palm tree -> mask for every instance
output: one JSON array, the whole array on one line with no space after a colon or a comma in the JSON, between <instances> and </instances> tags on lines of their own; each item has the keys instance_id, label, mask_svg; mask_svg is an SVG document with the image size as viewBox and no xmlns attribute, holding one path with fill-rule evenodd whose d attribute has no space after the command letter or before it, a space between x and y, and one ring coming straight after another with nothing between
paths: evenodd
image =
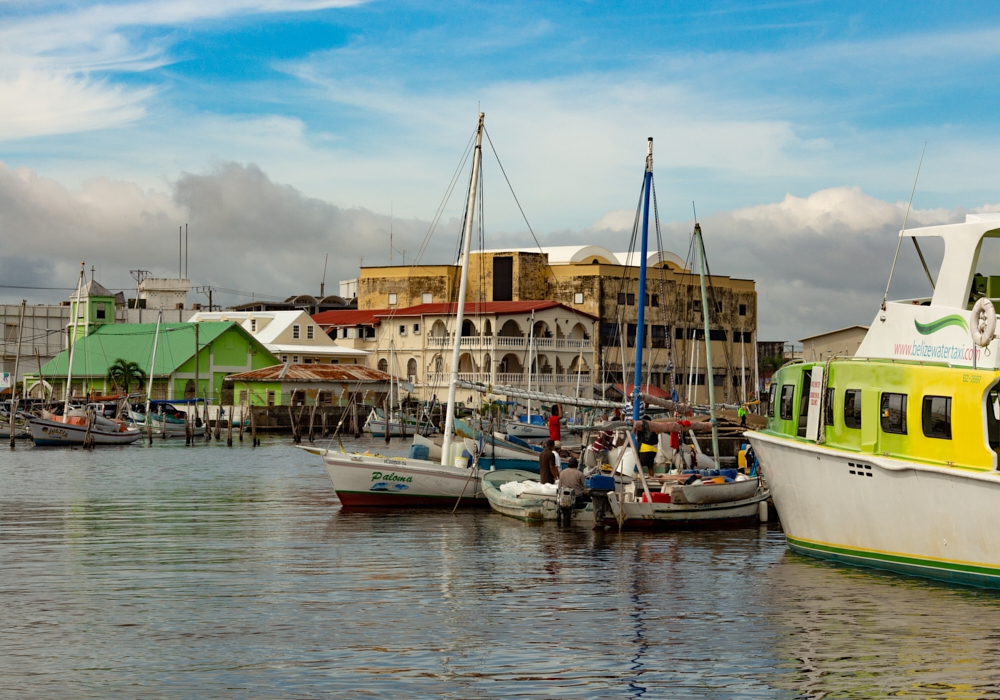
<instances>
[{"instance_id":1,"label":"palm tree","mask_svg":"<svg viewBox=\"0 0 1000 700\"><path fill-rule=\"evenodd\" d=\"M118 358L109 366L107 374L107 380L115 387L124 390L127 394L132 384L136 383L141 387L142 383L146 377L144 370L135 362L126 361L124 358Z\"/></svg>"}]
</instances>

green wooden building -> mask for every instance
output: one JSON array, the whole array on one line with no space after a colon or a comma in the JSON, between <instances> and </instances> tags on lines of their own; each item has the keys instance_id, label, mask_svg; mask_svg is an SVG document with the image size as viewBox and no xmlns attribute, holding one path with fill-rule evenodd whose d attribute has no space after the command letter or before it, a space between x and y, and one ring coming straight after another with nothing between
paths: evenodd
<instances>
[{"instance_id":1,"label":"green wooden building","mask_svg":"<svg viewBox=\"0 0 1000 700\"><path fill-rule=\"evenodd\" d=\"M228 375L247 372L279 364L277 358L236 322L160 323L153 374L152 399L173 399L206 397L217 403L232 404L231 385L224 382ZM90 325L88 333L76 335L73 348L72 395L107 394L113 390L106 378L109 366L119 358L136 363L148 374L152 360L154 340L157 336L157 324L115 324L112 317L111 323ZM29 393L36 383L42 382L50 396L59 399L65 395L70 353L68 348L43 366L37 376L27 376L26 381ZM145 385L138 390L145 392Z\"/></svg>"}]
</instances>

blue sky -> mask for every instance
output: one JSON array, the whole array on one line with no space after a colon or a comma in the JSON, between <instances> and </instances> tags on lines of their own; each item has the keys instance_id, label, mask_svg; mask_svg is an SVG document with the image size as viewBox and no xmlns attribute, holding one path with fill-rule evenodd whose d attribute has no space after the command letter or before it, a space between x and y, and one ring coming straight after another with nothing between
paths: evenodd
<instances>
[{"instance_id":1,"label":"blue sky","mask_svg":"<svg viewBox=\"0 0 1000 700\"><path fill-rule=\"evenodd\" d=\"M40 210L20 221L58 215L43 211L45 186L82 206L92 201L95 181L130 190L116 199L135 206L102 204L102 217L123 216L116 230L129 234L128 223L191 218L177 192L185 176L205 177L252 164L277 185L341 209L394 215L412 224L412 251L430 219L482 106L493 139L534 228L555 241L576 240L627 216L636 199L647 136L655 136L659 208L665 221L687 222L693 199L704 216L780 203L788 193L804 200L826 188L857 187L866 196L893 203L906 199L923 143L929 141L915 207L956 211L1000 202L1000 138L997 133L1000 6L995 3L869 2L468 3L328 2L321 0L158 0L154 2L31 2L0 0L0 159L11 173L33 173ZM486 160L487 230L501 238L522 236L525 228L493 162ZM731 275L760 275L754 270L730 269ZM346 261L335 274L350 276Z\"/></svg>"}]
</instances>

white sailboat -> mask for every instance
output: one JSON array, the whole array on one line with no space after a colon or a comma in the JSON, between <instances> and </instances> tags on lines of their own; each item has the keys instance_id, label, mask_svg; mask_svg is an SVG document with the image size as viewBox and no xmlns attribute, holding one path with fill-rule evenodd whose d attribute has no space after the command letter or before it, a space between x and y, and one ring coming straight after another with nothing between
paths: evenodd
<instances>
[{"instance_id":1,"label":"white sailboat","mask_svg":"<svg viewBox=\"0 0 1000 700\"><path fill-rule=\"evenodd\" d=\"M391 458L378 455L325 451L323 457L327 472L343 507L408 507L453 506L459 498L464 503L484 503L478 468L460 456L466 446L460 441L456 442L457 452L453 449L452 436L454 425L461 333L456 331L452 356L446 422L439 463L411 458ZM481 165L484 114L480 112L477 126L470 187L465 217L461 274L457 305L456 328L462 328L467 288L473 222Z\"/></svg>"}]
</instances>

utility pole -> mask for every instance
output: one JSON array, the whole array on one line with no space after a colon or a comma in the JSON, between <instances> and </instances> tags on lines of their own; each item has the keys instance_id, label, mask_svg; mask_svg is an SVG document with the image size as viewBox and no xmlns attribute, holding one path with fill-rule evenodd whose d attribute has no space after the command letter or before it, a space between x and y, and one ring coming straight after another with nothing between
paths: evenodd
<instances>
[{"instance_id":1,"label":"utility pole","mask_svg":"<svg viewBox=\"0 0 1000 700\"><path fill-rule=\"evenodd\" d=\"M213 311L213 299L212 295L214 291L214 287L208 286L199 286L194 289L195 293L207 294L209 301L209 312Z\"/></svg>"},{"instance_id":2,"label":"utility pole","mask_svg":"<svg viewBox=\"0 0 1000 700\"><path fill-rule=\"evenodd\" d=\"M26 304L26 300L22 300L18 328L18 342L13 375L11 385L10 427L10 445L11 449L15 449L15 424L17 409L17 378L21 347L21 343L23 336L23 324Z\"/></svg>"}]
</instances>

